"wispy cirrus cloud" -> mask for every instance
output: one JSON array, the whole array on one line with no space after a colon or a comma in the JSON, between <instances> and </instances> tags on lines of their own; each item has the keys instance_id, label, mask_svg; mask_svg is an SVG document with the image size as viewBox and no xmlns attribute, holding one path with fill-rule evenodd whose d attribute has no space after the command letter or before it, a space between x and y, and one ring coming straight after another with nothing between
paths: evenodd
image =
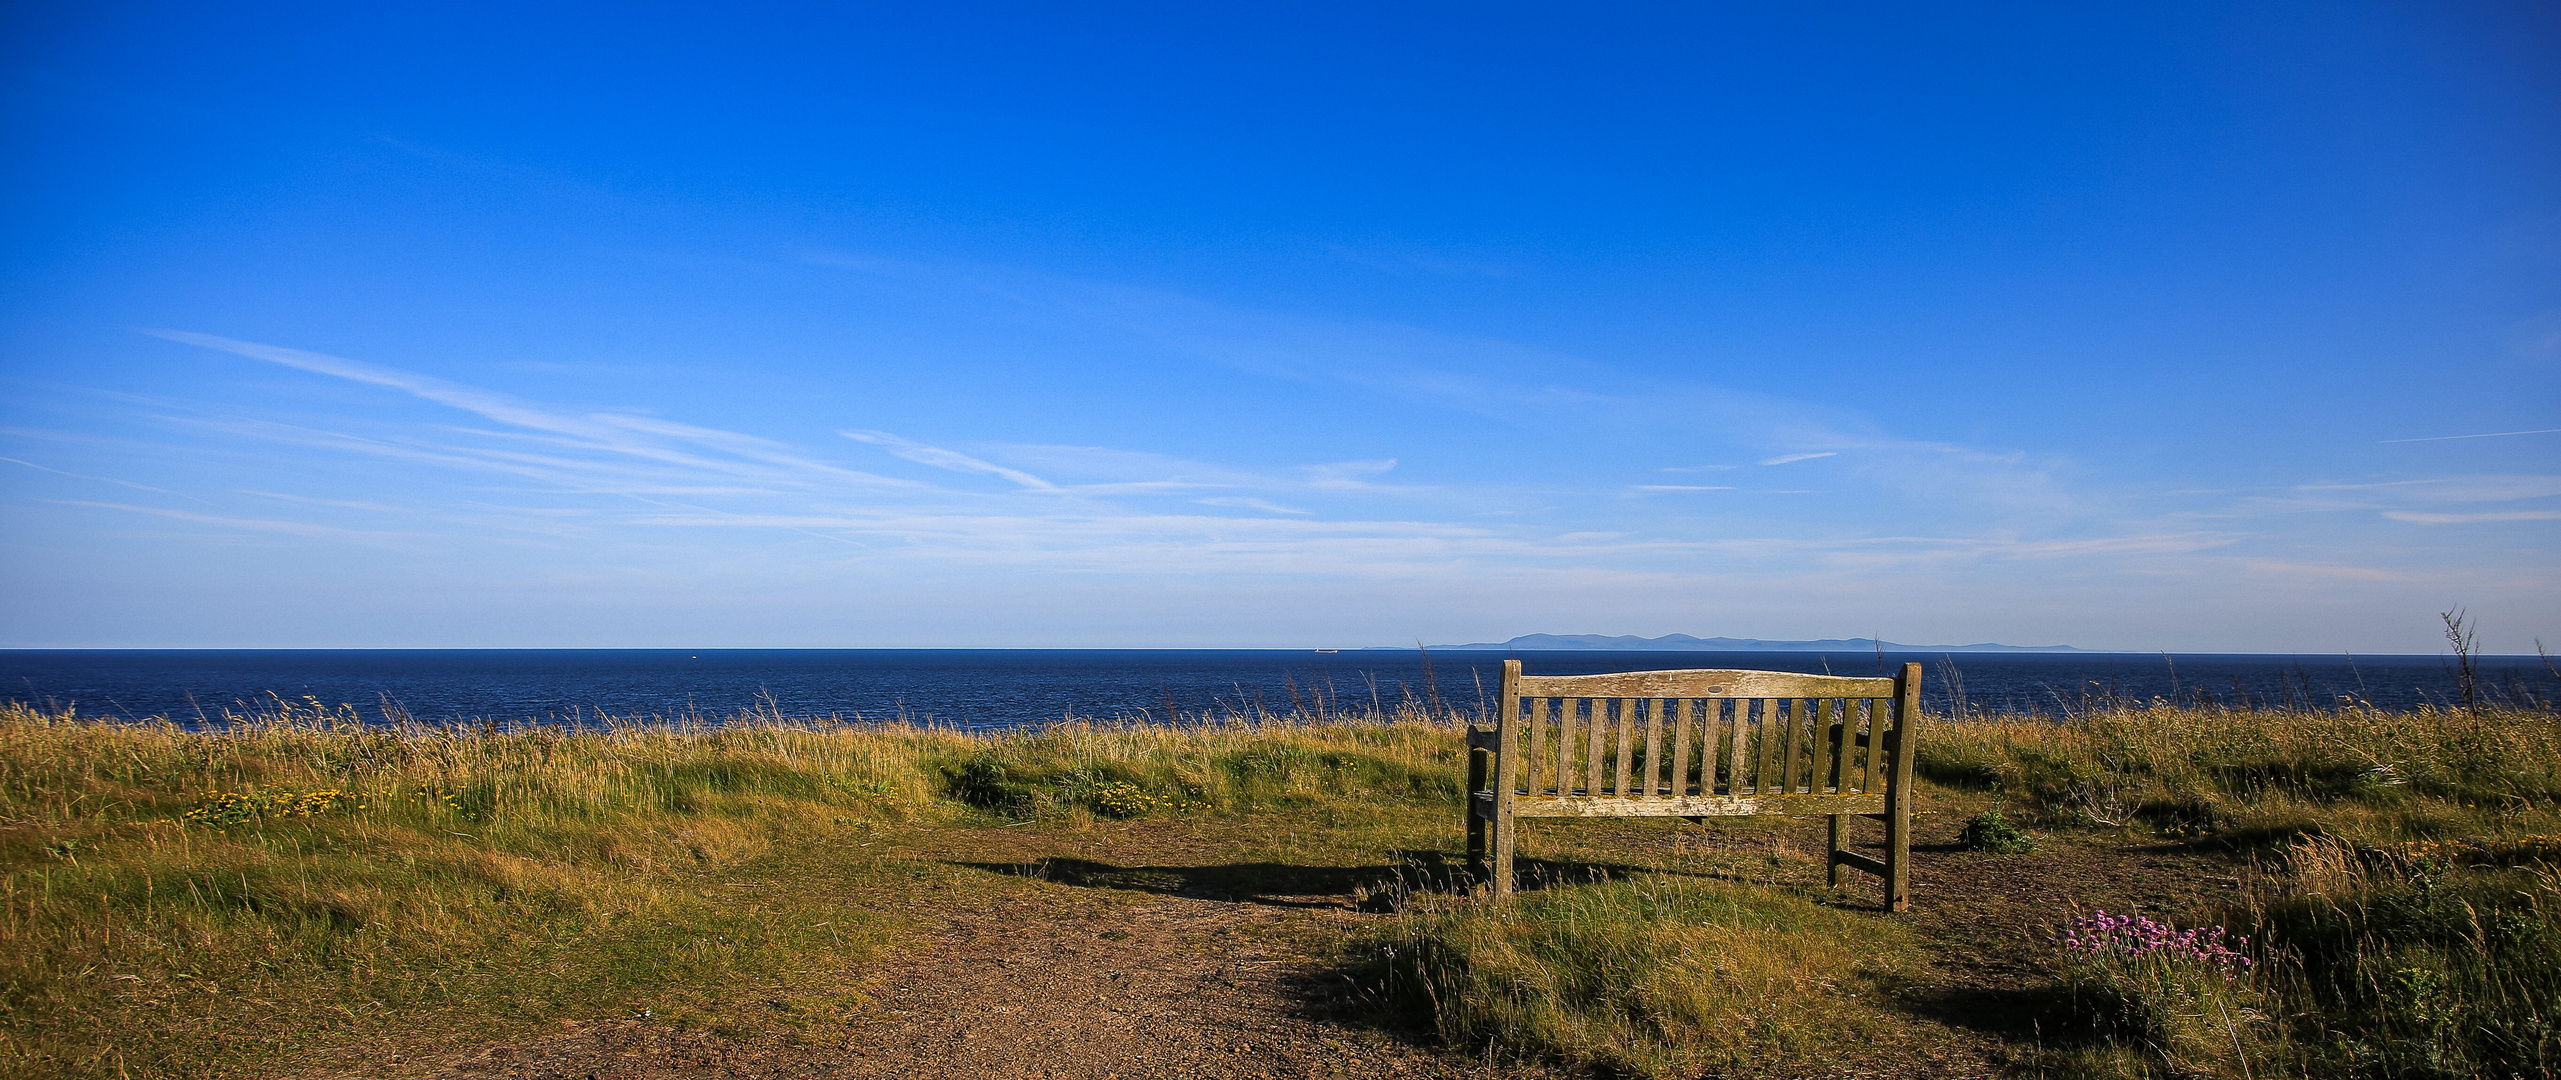
<instances>
[{"instance_id":1,"label":"wispy cirrus cloud","mask_svg":"<svg viewBox=\"0 0 2561 1080\"><path fill-rule=\"evenodd\" d=\"M2379 444L2390 444L2458 440L2561 433L2561 428L2468 434L2380 440Z\"/></svg>"},{"instance_id":2,"label":"wispy cirrus cloud","mask_svg":"<svg viewBox=\"0 0 2561 1080\"><path fill-rule=\"evenodd\" d=\"M2561 520L2561 510L2535 510L2531 511L2500 511L2469 513L2436 513L2409 511L2387 511L2382 516L2391 520L2422 524L2469 524L2480 523Z\"/></svg>"},{"instance_id":3,"label":"wispy cirrus cloud","mask_svg":"<svg viewBox=\"0 0 2561 1080\"><path fill-rule=\"evenodd\" d=\"M2408 581L2408 574L2369 567L2331 564L2313 564L2264 560L2251 560L2245 564L2251 573L2372 582Z\"/></svg>"},{"instance_id":4,"label":"wispy cirrus cloud","mask_svg":"<svg viewBox=\"0 0 2561 1080\"><path fill-rule=\"evenodd\" d=\"M1272 513L1306 515L1312 512L1301 508L1286 506L1264 499L1242 496L1223 496L1197 499L1192 501L1198 505L1252 509Z\"/></svg>"},{"instance_id":5,"label":"wispy cirrus cloud","mask_svg":"<svg viewBox=\"0 0 2561 1080\"><path fill-rule=\"evenodd\" d=\"M1611 490L1503 479L1462 485L1389 483L1400 463L1389 457L1245 467L1122 448L1037 443L951 444L861 425L839 428L845 450L878 456L880 466L753 435L651 416L569 409L359 361L204 335L162 333L168 339L363 385L465 412L476 424L335 417L297 423L261 416L170 416L169 422L252 441L415 466L499 484L482 497L414 512L582 544L694 543L687 536L819 538L842 544L833 566L1007 567L1077 574L1319 576L1364 580L1438 579L1458 565L1511 574L1624 573L1703 581L1750 573L1767 580L1813 574L1929 573L1981 561L2166 558L2234 543L2240 534L2166 531L2137 523L2064 535L2019 535L2017 526L1991 523L1972 535L1884 536L1801 528L1761 516L1762 535L1732 535L1731 515L1595 520L1590 497L1734 493L1736 499L1762 496L1719 484L1639 484ZM1836 446L1866 442L1857 456L1829 450L1778 455L1789 460L1958 459L1975 451L1830 432ZM256 498L332 511L380 512L367 501L259 489ZM345 526L313 521L308 538L352 535ZM1671 466L1661 472L1723 472L1732 466ZM892 462L928 470L902 477Z\"/></svg>"},{"instance_id":6,"label":"wispy cirrus cloud","mask_svg":"<svg viewBox=\"0 0 2561 1080\"><path fill-rule=\"evenodd\" d=\"M987 474L997 476L1028 490L1048 492L1058 491L1057 486L1030 473L997 465L963 453L917 442L882 431L849 429L837 432L847 438L883 447L896 456L909 461L955 472Z\"/></svg>"},{"instance_id":7,"label":"wispy cirrus cloud","mask_svg":"<svg viewBox=\"0 0 2561 1080\"><path fill-rule=\"evenodd\" d=\"M110 477L92 475L58 469L12 457L0 457L0 461L61 476L115 485L165 495L179 495L180 493L163 488Z\"/></svg>"},{"instance_id":8,"label":"wispy cirrus cloud","mask_svg":"<svg viewBox=\"0 0 2561 1080\"><path fill-rule=\"evenodd\" d=\"M359 360L188 331L150 330L153 336L359 383L391 389L520 430L482 433L495 439L514 440L551 436L548 445L590 454L600 453L689 470L769 480L802 479L820 475L838 482L893 485L898 481L824 463L757 436L628 414L604 413L576 414L524 401L509 395ZM476 448L460 450L447 446L441 452L523 467L591 471L593 460Z\"/></svg>"},{"instance_id":9,"label":"wispy cirrus cloud","mask_svg":"<svg viewBox=\"0 0 2561 1080\"><path fill-rule=\"evenodd\" d=\"M823 251L804 257L812 265L859 273L872 282L947 295L975 294L994 306L1142 344L1148 350L1210 362L1258 376L1482 417L1525 430L1605 431L1607 440L1642 439L1677 433L1687 455L1703 444L1740 457L1778 464L1849 454L1840 470L1902 494L1964 504L1981 514L2092 526L2090 499L2056 481L2057 462L2015 450L1972 447L1898 434L1871 415L1828 402L1746 390L1709 381L1638 376L1566 351L1387 322L1318 318L1209 302L1160 290L957 262L932 263ZM1670 417L1714 418L1698 424L1666 423Z\"/></svg>"},{"instance_id":10,"label":"wispy cirrus cloud","mask_svg":"<svg viewBox=\"0 0 2561 1080\"><path fill-rule=\"evenodd\" d=\"M2447 508L2468 505L2512 503L2561 498L2561 476L2529 474L2475 474L2354 482L2335 482L2297 485L2282 489L2233 493L2202 492L2193 494L2233 494L2239 496L2221 509L2198 511L2190 516L2232 518L2310 514L2373 513L2386 520L2423 524L2545 519L2545 509L2461 511Z\"/></svg>"},{"instance_id":11,"label":"wispy cirrus cloud","mask_svg":"<svg viewBox=\"0 0 2561 1080\"><path fill-rule=\"evenodd\" d=\"M296 520L252 518L200 513L176 509L80 500L47 500L57 505L112 510L248 531L279 533L308 538L355 542L375 546L388 546L413 536L399 533L348 529Z\"/></svg>"}]
</instances>

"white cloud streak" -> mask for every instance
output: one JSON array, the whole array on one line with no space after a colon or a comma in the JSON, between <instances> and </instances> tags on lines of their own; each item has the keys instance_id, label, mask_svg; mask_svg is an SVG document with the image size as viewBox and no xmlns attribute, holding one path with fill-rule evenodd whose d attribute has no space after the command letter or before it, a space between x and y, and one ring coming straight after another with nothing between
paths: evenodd
<instances>
[{"instance_id":1,"label":"white cloud streak","mask_svg":"<svg viewBox=\"0 0 2561 1080\"><path fill-rule=\"evenodd\" d=\"M350 541L376 546L386 546L402 538L402 534L375 531L353 530L293 520L243 518L137 505L75 500L47 500L57 505L114 510L241 530L278 533L307 538Z\"/></svg>"},{"instance_id":2,"label":"white cloud streak","mask_svg":"<svg viewBox=\"0 0 2561 1080\"><path fill-rule=\"evenodd\" d=\"M2391 444L2458 440L2561 433L2561 428L2486 433L2380 440L2378 444Z\"/></svg>"},{"instance_id":3,"label":"white cloud streak","mask_svg":"<svg viewBox=\"0 0 2561 1080\"><path fill-rule=\"evenodd\" d=\"M2561 510L2543 510L2539 511L2510 511L2467 513L2436 513L2405 511L2388 511L2383 514L2386 519L2419 524L2466 524L2508 522L2561 520Z\"/></svg>"},{"instance_id":4,"label":"white cloud streak","mask_svg":"<svg viewBox=\"0 0 2561 1080\"><path fill-rule=\"evenodd\" d=\"M513 482L470 513L480 520L518 518L525 531L571 543L642 543L689 533L810 535L846 545L832 567L1006 567L1076 574L1319 577L1374 581L1439 579L1454 572L1655 574L1693 581L1747 574L1872 576L1940 572L1985 561L2148 560L2188 555L2241 542L2249 533L2168 529L2133 521L2071 535L2030 535L1990 513L1980 535L1908 536L1822 535L1776 521L1778 535L1721 535L1709 525L1741 519L1646 516L1640 529L1550 527L1574 511L1520 508L1609 493L1547 490L1528 484L1460 489L1382 483L1399 463L1388 458L1251 468L1192 461L1141 450L1032 443L955 448L868 427L838 429L849 443L953 477L994 477L1003 488L886 476L753 435L622 413L579 413L379 365L201 334L162 332L164 338L407 395L481 418L478 428L415 423L364 432L256 418L170 418L205 431L359 457L377 458ZM2009 456L1827 428L1823 442L1860 449L1857 468L1914 468L1917 461L2004 480L1974 486L1981 506L2052 505L2048 479ZM292 523L169 513L164 518L291 533ZM1628 485L1621 496L1737 491L1724 484ZM316 524L295 535L318 539L380 535ZM1842 456L1827 450L1775 455L1766 464ZM1732 466L1673 466L1663 472L1724 471ZM1584 406L1616 408L1605 396L1586 395ZM2479 494L2498 484L2440 485ZM2499 490L2540 491L2532 482Z\"/></svg>"},{"instance_id":5,"label":"white cloud streak","mask_svg":"<svg viewBox=\"0 0 2561 1080\"><path fill-rule=\"evenodd\" d=\"M950 471L998 476L1028 490L1054 492L1059 489L1044 479L1026 472L997 465L959 452L915 442L886 432L850 429L837 432L847 438L883 447L902 459Z\"/></svg>"}]
</instances>

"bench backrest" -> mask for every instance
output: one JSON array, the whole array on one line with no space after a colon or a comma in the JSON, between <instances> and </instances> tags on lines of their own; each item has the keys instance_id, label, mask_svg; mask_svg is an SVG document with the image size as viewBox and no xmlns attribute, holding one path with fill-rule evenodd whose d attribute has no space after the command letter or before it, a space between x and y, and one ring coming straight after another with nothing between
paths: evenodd
<instances>
[{"instance_id":1,"label":"bench backrest","mask_svg":"<svg viewBox=\"0 0 2561 1080\"><path fill-rule=\"evenodd\" d=\"M1883 736L1892 730L1899 680L1724 669L1653 671L1571 676L1524 676L1514 660L1505 664L1497 730L1520 757L1511 781L1519 799L1609 797L1647 799L1693 795L1854 794L1882 791Z\"/></svg>"}]
</instances>

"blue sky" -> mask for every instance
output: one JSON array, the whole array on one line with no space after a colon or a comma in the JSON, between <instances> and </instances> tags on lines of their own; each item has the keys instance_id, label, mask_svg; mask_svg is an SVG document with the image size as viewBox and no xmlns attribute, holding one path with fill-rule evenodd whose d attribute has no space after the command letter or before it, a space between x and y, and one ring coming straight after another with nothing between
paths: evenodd
<instances>
[{"instance_id":1,"label":"blue sky","mask_svg":"<svg viewBox=\"0 0 2561 1080\"><path fill-rule=\"evenodd\" d=\"M2467 606L2496 651L2561 641L2561 172L2561 11L2548 4L1675 7L1431 6L324 6L21 4L7 14L0 321L0 647L734 646L1341 647L1562 632L1981 641L2194 651L2434 651L2436 611Z\"/></svg>"}]
</instances>

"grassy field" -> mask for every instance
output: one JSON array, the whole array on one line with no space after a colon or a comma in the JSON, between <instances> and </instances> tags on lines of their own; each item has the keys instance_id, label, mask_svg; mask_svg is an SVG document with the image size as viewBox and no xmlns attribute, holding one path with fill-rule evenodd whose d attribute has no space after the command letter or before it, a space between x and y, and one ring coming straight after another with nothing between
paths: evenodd
<instances>
[{"instance_id":1,"label":"grassy field","mask_svg":"<svg viewBox=\"0 0 2561 1080\"><path fill-rule=\"evenodd\" d=\"M1430 1031L1452 1048L1654 1077L1760 1070L1900 1038L1949 942L1820 885L1820 862L1781 822L1624 822L1532 831L1523 854L1544 885L1500 907L1449 890L1462 762L1452 721L1411 714L1326 721L1268 718L1179 728L1077 724L1004 737L919 728L754 722L691 730L636 724L596 732L382 729L308 703L217 732L0 709L0 1069L23 1076L255 1076L518 1035L558 1019L631 1016L707 1028L824 1027L876 1007L863 961L892 955L937 916L1022 880L981 870L1038 846L1143 831L1230 875L1279 877L1364 867L1360 893L1395 914L1313 950L1359 981L1377 1021ZM1967 830L1978 843L2029 850L1978 857L1994 872L2163 849L2228 870L2237 886L2193 910L2143 912L2180 930L2221 925L2230 956L2137 924L2070 927L2053 911L2009 1000L2043 1019L2002 1058L2020 1071L2058 1075L2538 1076L2560 1072L2561 724L2549 711L2232 712L2157 708L1929 725L1919 769L1940 836L1987 812L2018 829Z\"/></svg>"},{"instance_id":2,"label":"grassy field","mask_svg":"<svg viewBox=\"0 0 2561 1080\"><path fill-rule=\"evenodd\" d=\"M2240 894L2220 912L2198 912L2250 940L2243 972L2175 948L2066 957L2063 994L2106 1044L2060 1056L2078 1072L2162 1071L2240 1075L2255 1054L2260 1075L2554 1076L2561 1068L2561 720L2551 711L2493 710L2234 712L2157 708L2108 711L2067 724L2009 721L1941 725L1928 740L1918 770L1935 783L1996 793L2050 828L2141 833L2224 854L2246 874Z\"/></svg>"}]
</instances>

